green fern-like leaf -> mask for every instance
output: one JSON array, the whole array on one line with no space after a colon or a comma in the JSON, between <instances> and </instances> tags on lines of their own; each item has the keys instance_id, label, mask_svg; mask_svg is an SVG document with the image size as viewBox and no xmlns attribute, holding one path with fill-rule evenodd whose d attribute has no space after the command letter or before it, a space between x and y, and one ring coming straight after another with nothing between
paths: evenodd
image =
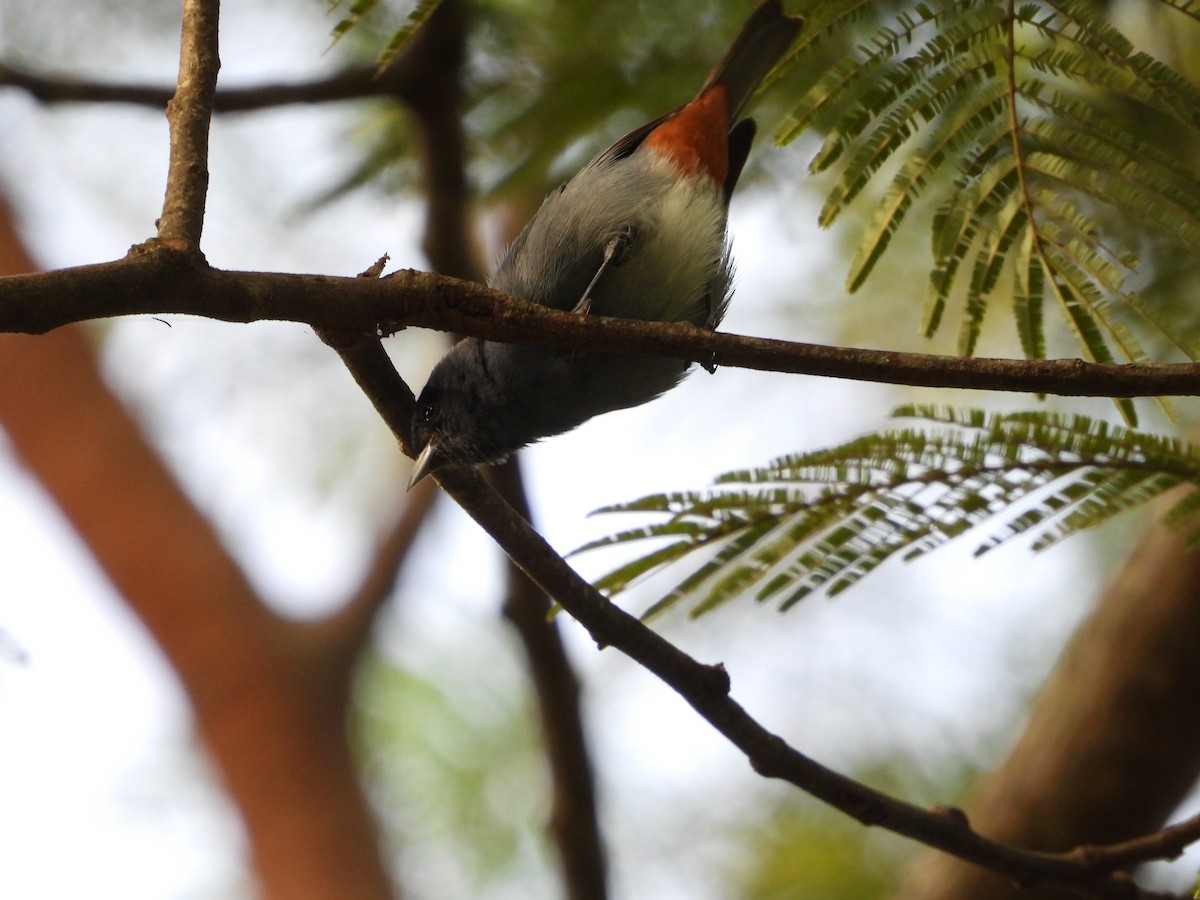
<instances>
[{"instance_id":1,"label":"green fern-like leaf","mask_svg":"<svg viewBox=\"0 0 1200 900\"><path fill-rule=\"evenodd\" d=\"M332 31L332 44L338 43L356 27L379 5L380 0L352 0L345 14L335 25ZM343 0L335 0L329 4L330 12L342 6Z\"/></svg>"},{"instance_id":2,"label":"green fern-like leaf","mask_svg":"<svg viewBox=\"0 0 1200 900\"><path fill-rule=\"evenodd\" d=\"M442 0L419 0L414 8L405 18L404 24L392 33L377 58L378 65L383 68L393 61L398 54L402 52L418 29L430 17L440 4ZM352 0L345 14L335 25L332 31L332 42L330 46L335 45L357 28L380 4L380 0ZM334 0L329 5L330 11L336 10L343 5L343 0Z\"/></svg>"},{"instance_id":3,"label":"green fern-like leaf","mask_svg":"<svg viewBox=\"0 0 1200 900\"><path fill-rule=\"evenodd\" d=\"M403 25L392 33L376 61L381 69L390 64L406 47L422 24L433 14L441 3L441 0L419 0L414 9L408 14Z\"/></svg>"},{"instance_id":4,"label":"green fern-like leaf","mask_svg":"<svg viewBox=\"0 0 1200 900\"><path fill-rule=\"evenodd\" d=\"M1083 416L1033 412L998 415L981 411L912 406L896 410L896 416L918 420L922 426L872 434L829 449L781 458L764 467L725 474L709 491L659 494L599 511L666 514L667 520L595 541L575 552L656 538L668 543L601 578L597 586L614 593L696 551L707 550L708 556L646 613L654 616L684 602L696 616L744 596L778 603L784 610L820 588L832 595L843 591L893 557L911 560L987 524L991 530L975 548L981 555L1021 535L1032 534L1036 552L1184 484L1200 485L1200 449L1176 439L1140 432ZM1200 489L1195 489L1166 516L1175 528L1191 523L1200 512Z\"/></svg>"},{"instance_id":5,"label":"green fern-like leaf","mask_svg":"<svg viewBox=\"0 0 1200 900\"><path fill-rule=\"evenodd\" d=\"M1173 9L1200 22L1200 3L1197 3L1192 0L1159 0L1160 3Z\"/></svg>"},{"instance_id":6,"label":"green fern-like leaf","mask_svg":"<svg viewBox=\"0 0 1200 900\"><path fill-rule=\"evenodd\" d=\"M834 223L884 172L890 172L848 270L847 287L853 291L864 283L906 219L925 199L932 205L932 262L921 329L930 336L942 326L947 310L961 303L960 352L974 354L988 309L998 296L1011 296L1018 337L1028 357L1046 356L1046 309L1056 310L1090 360L1118 362L1146 360L1138 329L1169 331L1130 288L1140 271L1130 222L1194 254L1200 251L1200 166L1148 143L1115 112L1124 104L1156 115L1195 137L1200 129L1200 87L1134 46L1093 4L1077 0L1017 3L926 1L902 5L849 55L815 78L779 136L786 141L808 128L825 136L810 167L836 175L819 217L822 224ZM803 55L848 28L866 25L864 3L816 2L797 52ZM1196 4L1175 0L1163 6L1196 19ZM1129 424L1136 422L1131 402L1119 404ZM1181 353L1194 358L1194 347L1176 341Z\"/></svg>"}]
</instances>

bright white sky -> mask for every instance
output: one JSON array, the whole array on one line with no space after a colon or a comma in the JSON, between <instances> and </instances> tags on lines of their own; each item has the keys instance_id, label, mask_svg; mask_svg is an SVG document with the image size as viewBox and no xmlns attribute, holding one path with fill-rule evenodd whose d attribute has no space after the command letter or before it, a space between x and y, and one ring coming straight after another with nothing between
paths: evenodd
<instances>
[{"instance_id":1,"label":"bright white sky","mask_svg":"<svg viewBox=\"0 0 1200 900\"><path fill-rule=\"evenodd\" d=\"M3 895L29 900L81 897L132 900L226 896L240 876L238 832L192 746L189 721L169 672L44 497L0 443L0 628L29 655L23 664L0 655L0 874ZM660 626L691 653L728 666L739 701L806 751L843 769L897 747L927 766L995 751L996 728L1012 721L1093 589L1086 546L1073 544L1037 559L1017 545L970 564L968 545L910 567L890 566L835 602L817 597L782 617L769 609L730 608L694 624L677 615ZM117 324L104 359L115 382L140 412L262 591L298 613L328 607L358 572L402 473L391 442L316 339L300 328L227 326L174 318L170 329L150 319ZM616 527L617 522L585 518L595 507L662 489L702 487L720 472L877 428L896 398L885 389L836 382L724 370L696 376L651 406L605 416L528 454L536 516L554 545L565 551ZM397 267L425 265L416 249L417 209L360 195L311 215L300 208L340 173L353 116L319 109L220 121L214 130L212 195L204 250L221 267L353 273L388 251ZM614 651L598 653L575 626L567 626L592 707L594 728L620 896L716 898L705 865L680 865L661 826L705 808L713 791L762 796L749 768L678 700ZM111 259L150 234L161 200L166 128L156 116L116 109L43 111L13 93L0 93L0 179L21 208L33 250L49 267ZM725 327L732 331L820 340L826 327L820 314L843 274L829 271L831 240L816 230L809 200L750 190L735 205L733 221L740 289ZM455 511L445 508L404 585L403 627L386 639L397 658L417 665L479 645L508 653L496 608L499 589L488 541ZM307 21L297 21L293 4L226 4L222 56L227 84L335 66L320 3ZM154 48L92 45L83 69L171 80L175 64L173 38ZM431 345L406 336L395 344L404 374L418 385L433 360ZM329 423L362 437L351 447L309 446ZM579 558L584 574L600 574L611 558ZM513 888L511 896L552 896L545 884ZM0 59L7 58L5 14L0 6ZM908 336L915 314L894 327ZM263 420L267 403L285 412ZM275 371L253 364L267 354ZM50 67L74 70L66 56Z\"/></svg>"}]
</instances>

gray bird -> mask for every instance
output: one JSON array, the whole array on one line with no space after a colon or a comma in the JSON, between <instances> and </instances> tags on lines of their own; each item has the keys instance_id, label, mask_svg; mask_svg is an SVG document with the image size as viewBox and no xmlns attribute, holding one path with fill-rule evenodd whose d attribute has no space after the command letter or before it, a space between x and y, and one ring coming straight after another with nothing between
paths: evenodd
<instances>
[{"instance_id":1,"label":"gray bird","mask_svg":"<svg viewBox=\"0 0 1200 900\"><path fill-rule=\"evenodd\" d=\"M737 118L760 81L790 47L804 20L784 14L780 0L765 0L754 10L693 100L630 132L592 160L545 201L502 258L489 282L493 288L555 309L649 321L686 322L712 329L720 322L731 295L731 255L726 230L728 203L756 133L753 120ZM678 384L691 364L680 360L507 344L468 338L456 343L436 365L417 401L412 427L418 455L409 486L446 465L496 464L529 443L570 430L598 414L646 403Z\"/></svg>"}]
</instances>

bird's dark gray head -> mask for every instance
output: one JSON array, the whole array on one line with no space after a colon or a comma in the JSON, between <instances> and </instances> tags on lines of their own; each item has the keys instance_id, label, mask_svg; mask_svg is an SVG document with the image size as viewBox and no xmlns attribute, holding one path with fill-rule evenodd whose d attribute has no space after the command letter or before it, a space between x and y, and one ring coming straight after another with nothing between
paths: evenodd
<instances>
[{"instance_id":1,"label":"bird's dark gray head","mask_svg":"<svg viewBox=\"0 0 1200 900\"><path fill-rule=\"evenodd\" d=\"M432 372L416 403L412 427L415 448L419 453L410 481L410 486L431 473L449 465L469 465L502 462L519 444L507 447L502 432L502 397L485 361L482 342L477 339L465 339L454 346L439 362Z\"/></svg>"}]
</instances>

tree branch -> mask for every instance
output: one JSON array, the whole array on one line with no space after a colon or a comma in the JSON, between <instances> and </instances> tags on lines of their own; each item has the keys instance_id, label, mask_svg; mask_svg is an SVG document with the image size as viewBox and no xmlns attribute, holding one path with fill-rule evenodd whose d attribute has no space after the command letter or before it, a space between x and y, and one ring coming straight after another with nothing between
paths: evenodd
<instances>
[{"instance_id":1,"label":"tree branch","mask_svg":"<svg viewBox=\"0 0 1200 900\"><path fill-rule=\"evenodd\" d=\"M475 469L451 469L437 475L440 484L544 591L554 598L603 646L611 645L644 666L680 694L707 722L745 754L755 771L764 776L785 780L867 825L877 825L1002 874L1025 886L1047 883L1071 884L1086 890L1092 897L1117 900L1152 896L1127 881L1098 874L1072 855L1035 853L993 842L972 831L961 816L925 810L888 796L825 767L802 754L758 723L730 695L730 681L723 665L703 665L617 607L576 574L530 525L486 484ZM332 336L333 346L407 452L411 452L410 418L415 399L377 340L341 344Z\"/></svg>"},{"instance_id":2,"label":"tree branch","mask_svg":"<svg viewBox=\"0 0 1200 900\"><path fill-rule=\"evenodd\" d=\"M1152 833L1108 846L1084 846L1076 848L1072 853L1095 871L1111 872L1123 869L1130 869L1145 862L1175 859L1183 853L1185 849L1200 840L1200 814Z\"/></svg>"},{"instance_id":3,"label":"tree branch","mask_svg":"<svg viewBox=\"0 0 1200 900\"><path fill-rule=\"evenodd\" d=\"M382 69L375 65L353 65L327 76L303 81L266 83L244 87L224 87L212 96L211 110L215 113L249 112L291 105L308 105L380 97L403 100L420 115L420 107L439 94L444 86L423 77L428 70L422 60L414 60L414 49L427 39L428 28L422 28L406 52ZM21 66L0 62L0 86L22 90L41 103L49 105L77 103L100 104L120 104L165 109L176 89L148 84L108 82L35 72ZM433 53L440 50L435 39Z\"/></svg>"},{"instance_id":4,"label":"tree branch","mask_svg":"<svg viewBox=\"0 0 1200 900\"><path fill-rule=\"evenodd\" d=\"M289 105L316 104L383 96L402 96L410 90L407 69L394 64L381 73L377 66L354 66L325 77L306 81L267 83L253 86L223 88L214 93L213 106L214 113L231 113L255 111ZM0 85L22 90L40 102L49 105L75 103L122 104L164 109L174 93L170 88L140 84L90 81L63 76L44 75L16 66L0 63Z\"/></svg>"},{"instance_id":5,"label":"tree branch","mask_svg":"<svg viewBox=\"0 0 1200 900\"><path fill-rule=\"evenodd\" d=\"M678 358L724 366L919 386L1103 397L1200 396L1200 363L1104 365L1073 359L1041 360L970 358L827 346L710 332L693 326L585 316L548 309L473 283L407 269L381 279L228 271L208 267L201 262L150 244L136 247L125 260L0 279L0 332L41 333L70 322L122 315L183 313L232 322L284 320L361 336L389 334L407 327L426 327L506 342Z\"/></svg>"},{"instance_id":6,"label":"tree branch","mask_svg":"<svg viewBox=\"0 0 1200 900\"><path fill-rule=\"evenodd\" d=\"M170 153L163 211L158 223L158 240L175 249L198 252L203 227L208 180L208 139L219 67L218 38L219 0L182 0L183 17L180 64L176 90L166 109L170 132Z\"/></svg>"}]
</instances>

